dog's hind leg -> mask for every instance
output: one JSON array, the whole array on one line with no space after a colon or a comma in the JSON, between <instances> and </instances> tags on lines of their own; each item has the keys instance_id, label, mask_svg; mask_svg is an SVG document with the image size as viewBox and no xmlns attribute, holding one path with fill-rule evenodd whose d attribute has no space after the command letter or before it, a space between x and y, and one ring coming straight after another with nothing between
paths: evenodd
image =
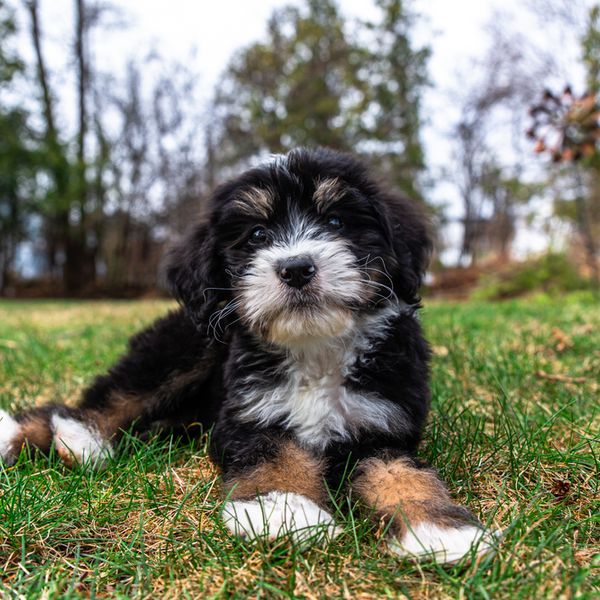
<instances>
[{"instance_id":1,"label":"dog's hind leg","mask_svg":"<svg viewBox=\"0 0 600 600\"><path fill-rule=\"evenodd\" d=\"M84 393L77 406L49 405L34 408L14 416L0 410L0 454L5 463L13 464L24 447L49 453L53 448L65 463L71 466L76 463L103 468L125 430L141 435L151 432L182 432L195 422L210 426L212 414L210 402L202 399L210 396L208 389L215 360L214 346L200 333L185 312L179 311L168 315L130 340L130 351L105 375L98 377Z\"/></svg>"},{"instance_id":2,"label":"dog's hind leg","mask_svg":"<svg viewBox=\"0 0 600 600\"><path fill-rule=\"evenodd\" d=\"M0 410L0 453L5 463L9 465L14 463L23 449L35 449L47 454L53 448L67 465L72 466L76 463L89 465L95 468L102 468L112 453L111 439L99 426L93 415L62 405L46 405L12 416Z\"/></svg>"},{"instance_id":3,"label":"dog's hind leg","mask_svg":"<svg viewBox=\"0 0 600 600\"><path fill-rule=\"evenodd\" d=\"M53 449L68 466L80 464L95 468L102 468L114 453L114 449L126 431L139 435L150 433L171 432L180 433L198 422L197 416L186 404L186 395L173 382L173 377L153 391L136 392L119 390L110 375L99 378L84 394L77 406L50 404L34 408L12 416L0 409L0 456L8 466L14 463L23 449L38 450L47 455ZM187 380L192 380L192 374L188 374ZM185 376L178 374L179 380Z\"/></svg>"},{"instance_id":4,"label":"dog's hind leg","mask_svg":"<svg viewBox=\"0 0 600 600\"><path fill-rule=\"evenodd\" d=\"M478 557L493 551L496 539L494 534L486 530L466 508L453 503L443 482L432 467L419 465L409 457L390 460L368 459L359 463L358 474L352 484L352 489L373 512L373 518L377 521L383 520L387 527L388 549L399 556L436 561L442 563L454 563L466 558Z\"/></svg>"},{"instance_id":5,"label":"dog's hind leg","mask_svg":"<svg viewBox=\"0 0 600 600\"><path fill-rule=\"evenodd\" d=\"M144 412L150 399L140 395L126 394L116 389L110 389L110 377L101 377L85 392L78 406L74 407L57 404L50 404L34 408L12 416L0 410L0 453L5 463L9 465L14 463L23 449L40 451L47 455L53 449L68 466L79 464L100 469L113 454L113 448L120 438Z\"/></svg>"}]
</instances>

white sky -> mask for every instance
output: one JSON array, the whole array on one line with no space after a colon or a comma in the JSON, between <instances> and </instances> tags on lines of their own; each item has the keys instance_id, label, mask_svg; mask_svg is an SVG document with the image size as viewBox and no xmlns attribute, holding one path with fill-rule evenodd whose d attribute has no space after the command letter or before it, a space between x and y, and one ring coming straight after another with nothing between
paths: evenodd
<instances>
[{"instance_id":1,"label":"white sky","mask_svg":"<svg viewBox=\"0 0 600 600\"><path fill-rule=\"evenodd\" d=\"M303 0L112 0L112 4L121 8L127 27L103 34L94 40L94 51L99 69L120 73L129 57L144 57L153 47L164 57L186 62L199 74L205 102L210 99L219 76L235 51L265 37L267 21L274 9L291 3L301 5ZM433 52L428 69L434 87L427 91L424 104L424 116L427 124L423 132L428 164L433 172L449 164L453 146L448 134L456 115L448 106L448 92L460 88L462 78L468 77L473 60L483 57L488 50L489 38L485 28L498 9L513 16L515 25L528 35L541 35L534 18L521 7L519 0L413 0L411 7L422 16L414 37L414 46L429 45ZM69 65L65 61L65 47L71 39L73 0L40 0L42 26L45 37L48 61L54 69L55 84L68 80ZM347 18L377 19L378 12L372 0L337 0L342 12ZM448 186L437 186L432 195L439 201L448 200L452 217L459 216L461 211L456 192ZM21 8L18 14L23 33L19 44L21 53L32 57L31 45L27 35L28 22ZM555 41L561 48L565 64L570 65L577 56L578 48L559 36ZM522 252L538 247L541 240L528 234L525 240L517 241ZM18 0L11 0L16 7Z\"/></svg>"}]
</instances>

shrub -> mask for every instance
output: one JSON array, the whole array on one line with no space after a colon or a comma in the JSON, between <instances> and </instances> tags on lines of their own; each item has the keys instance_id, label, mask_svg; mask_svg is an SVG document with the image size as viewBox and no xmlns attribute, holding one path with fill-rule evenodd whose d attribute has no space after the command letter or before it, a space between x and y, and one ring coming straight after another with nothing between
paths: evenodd
<instances>
[{"instance_id":1,"label":"shrub","mask_svg":"<svg viewBox=\"0 0 600 600\"><path fill-rule=\"evenodd\" d=\"M513 263L502 271L481 277L479 288L474 292L473 297L477 299L485 300L511 298L534 291L542 291L552 295L590 288L590 280L579 275L576 266L569 261L566 254L551 251L546 254L520 263Z\"/></svg>"}]
</instances>

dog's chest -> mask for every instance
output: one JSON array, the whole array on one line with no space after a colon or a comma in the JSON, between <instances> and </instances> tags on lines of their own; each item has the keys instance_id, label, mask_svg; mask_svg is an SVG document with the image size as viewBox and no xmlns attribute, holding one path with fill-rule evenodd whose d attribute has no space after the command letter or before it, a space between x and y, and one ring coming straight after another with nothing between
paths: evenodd
<instances>
[{"instance_id":1,"label":"dog's chest","mask_svg":"<svg viewBox=\"0 0 600 600\"><path fill-rule=\"evenodd\" d=\"M372 340L367 343L364 339L356 339L343 343L325 343L308 351L291 353L281 366L279 383L271 387L264 385L247 385L242 400L245 406L240 415L243 420L257 421L262 425L282 424L293 432L302 445L322 450L331 442L351 439L361 429L387 431L401 423L401 408L370 390L355 391L346 385L347 378L353 373L362 354L372 347Z\"/></svg>"}]
</instances>

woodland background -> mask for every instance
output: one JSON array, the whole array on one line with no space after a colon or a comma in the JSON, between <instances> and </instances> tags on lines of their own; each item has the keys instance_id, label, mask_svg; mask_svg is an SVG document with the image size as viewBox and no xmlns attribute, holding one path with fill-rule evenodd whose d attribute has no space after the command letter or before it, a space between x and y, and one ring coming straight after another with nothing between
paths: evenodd
<instances>
[{"instance_id":1,"label":"woodland background","mask_svg":"<svg viewBox=\"0 0 600 600\"><path fill-rule=\"evenodd\" d=\"M432 86L428 71L431 48L414 44L412 34L419 19L419 1L375 0L379 17L375 22L348 20L334 0L299 0L273 13L262 41L236 51L207 105L196 101L199 74L187 63L172 63L153 51L143 58L128 58L124 78L101 70L96 63L98 32L120 24L117 6L90 0L74 0L72 36L63 43L70 54L73 88L66 87L46 53L47 32L40 16L41 0L0 0L0 296L135 296L153 294L160 288L159 266L164 247L201 214L213 186L269 156L299 146L327 146L361 155L396 189L424 203L438 233L438 251L431 266L430 289L456 295L475 285L480 298L507 297L534 289L557 290L598 289L600 216L600 98L600 8L587 2L567 0L526 0L526 5L549 32L559 30L579 44L585 82L574 81L558 67L562 43L540 45L512 29L508 20L498 19L487 28L490 50L478 59L449 102L458 118L450 126L454 150L444 170L430 170L422 141L424 91ZM455 187L461 201L460 239L448 240L444 232L452 219L445 203L432 200L432 189L441 183ZM536 256L515 256L513 245L517 230L543 231L549 243ZM28 17L23 21L35 59L26 62L18 51L16 10ZM453 261L441 260L451 244L455 246ZM78 108L65 120L66 105Z\"/></svg>"}]
</instances>

